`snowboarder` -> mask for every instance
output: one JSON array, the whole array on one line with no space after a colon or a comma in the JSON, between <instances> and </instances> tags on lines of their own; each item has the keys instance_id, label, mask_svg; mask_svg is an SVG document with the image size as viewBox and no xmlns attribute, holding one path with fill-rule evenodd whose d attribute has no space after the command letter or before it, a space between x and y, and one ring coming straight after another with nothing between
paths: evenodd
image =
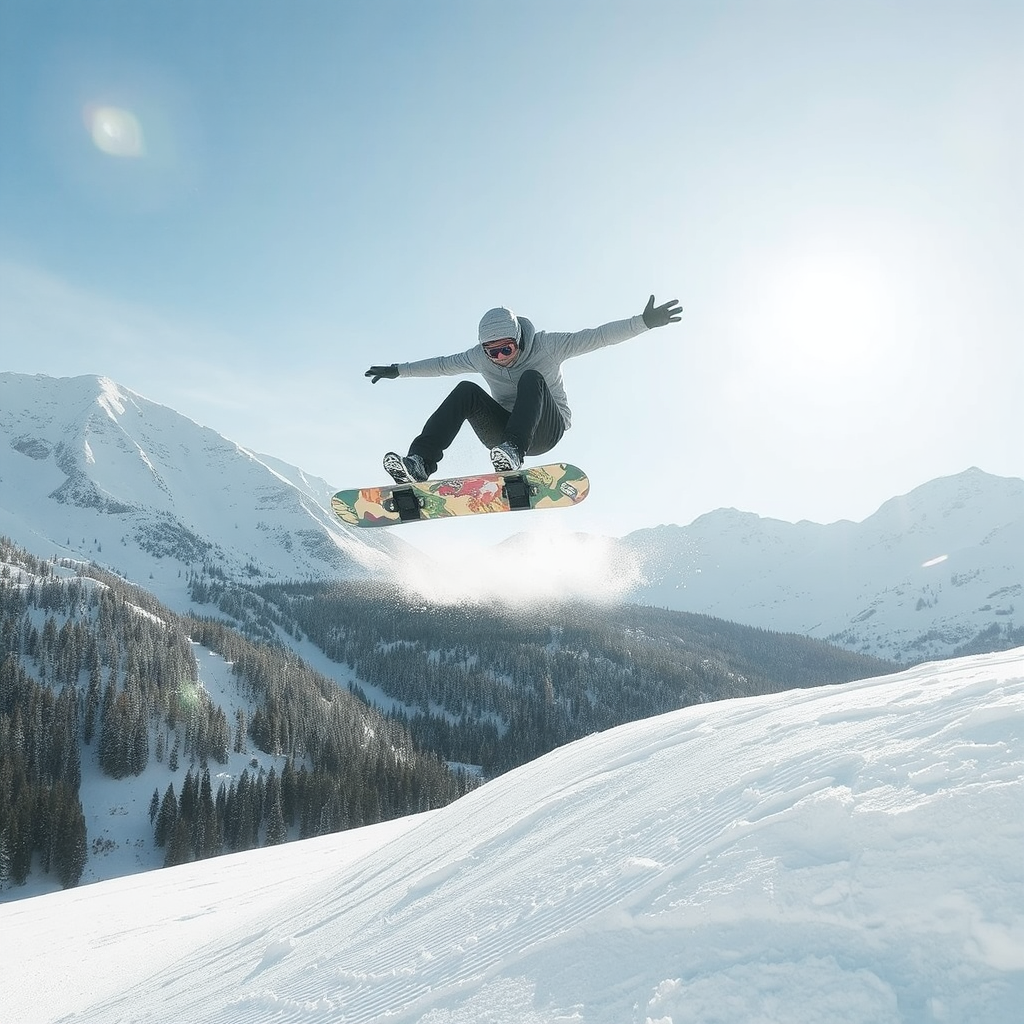
<instances>
[{"instance_id":1,"label":"snowboarder","mask_svg":"<svg viewBox=\"0 0 1024 1024\"><path fill-rule=\"evenodd\" d=\"M384 469L399 483L428 480L466 420L488 449L495 472L504 473L518 471L527 455L541 455L555 446L572 423L560 369L563 360L625 341L649 329L680 321L682 310L675 299L658 306L651 294L642 315L571 333L536 331L531 321L502 306L487 311L479 322L479 345L459 354L430 358L408 363L371 366L365 374L375 385L381 378L450 376L476 372L482 375L492 393L467 380L459 383L426 422L420 434L411 442L406 457L389 451L383 459Z\"/></svg>"}]
</instances>

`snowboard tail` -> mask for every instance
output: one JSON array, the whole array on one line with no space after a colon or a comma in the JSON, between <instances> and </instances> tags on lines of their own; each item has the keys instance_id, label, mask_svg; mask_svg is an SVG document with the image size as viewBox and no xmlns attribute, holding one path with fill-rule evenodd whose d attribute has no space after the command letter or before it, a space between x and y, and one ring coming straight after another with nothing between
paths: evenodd
<instances>
[{"instance_id":1,"label":"snowboard tail","mask_svg":"<svg viewBox=\"0 0 1024 1024\"><path fill-rule=\"evenodd\" d=\"M332 509L342 522L359 527L389 526L409 522L502 512L549 508L570 507L584 500L589 492L589 479L578 467L563 463L526 468L510 473L491 473L340 491L332 497Z\"/></svg>"}]
</instances>

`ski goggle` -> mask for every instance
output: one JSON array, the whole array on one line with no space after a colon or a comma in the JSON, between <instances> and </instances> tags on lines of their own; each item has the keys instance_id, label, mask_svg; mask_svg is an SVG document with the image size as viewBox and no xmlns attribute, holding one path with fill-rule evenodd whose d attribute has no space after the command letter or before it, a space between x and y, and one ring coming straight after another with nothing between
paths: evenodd
<instances>
[{"instance_id":1,"label":"ski goggle","mask_svg":"<svg viewBox=\"0 0 1024 1024\"><path fill-rule=\"evenodd\" d=\"M491 359L496 359L513 354L517 348L517 343L511 340L495 347L484 346L484 353Z\"/></svg>"}]
</instances>

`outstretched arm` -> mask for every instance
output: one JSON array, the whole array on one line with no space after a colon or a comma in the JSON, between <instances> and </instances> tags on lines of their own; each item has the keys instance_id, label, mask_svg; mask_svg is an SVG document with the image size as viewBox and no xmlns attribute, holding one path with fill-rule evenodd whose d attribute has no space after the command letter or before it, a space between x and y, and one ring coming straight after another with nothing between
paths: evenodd
<instances>
[{"instance_id":1,"label":"outstretched arm","mask_svg":"<svg viewBox=\"0 0 1024 1024\"><path fill-rule=\"evenodd\" d=\"M375 384L382 378L393 379L400 377L428 377L458 375L480 371L480 367L474 364L473 358L476 354L475 349L469 351L448 356L435 357L408 363L372 366L363 374ZM480 357L485 362L486 358Z\"/></svg>"},{"instance_id":2,"label":"outstretched arm","mask_svg":"<svg viewBox=\"0 0 1024 1024\"><path fill-rule=\"evenodd\" d=\"M578 331L568 334L546 334L547 343L557 351L560 358L568 358L584 354L608 346L617 344L643 333L647 330L680 320L682 311L677 300L671 300L659 306L654 306L654 298L652 294L643 312L627 320L617 321L595 328Z\"/></svg>"}]
</instances>

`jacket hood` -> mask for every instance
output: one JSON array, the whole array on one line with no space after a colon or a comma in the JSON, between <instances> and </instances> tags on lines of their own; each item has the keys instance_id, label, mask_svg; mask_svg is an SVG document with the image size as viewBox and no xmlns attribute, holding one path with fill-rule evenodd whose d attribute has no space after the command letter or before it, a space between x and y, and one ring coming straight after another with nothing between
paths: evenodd
<instances>
[{"instance_id":1,"label":"jacket hood","mask_svg":"<svg viewBox=\"0 0 1024 1024\"><path fill-rule=\"evenodd\" d=\"M536 331L532 321L525 317L517 315L517 319L520 325L521 330L520 345L520 358L524 358L528 353L532 346Z\"/></svg>"}]
</instances>

